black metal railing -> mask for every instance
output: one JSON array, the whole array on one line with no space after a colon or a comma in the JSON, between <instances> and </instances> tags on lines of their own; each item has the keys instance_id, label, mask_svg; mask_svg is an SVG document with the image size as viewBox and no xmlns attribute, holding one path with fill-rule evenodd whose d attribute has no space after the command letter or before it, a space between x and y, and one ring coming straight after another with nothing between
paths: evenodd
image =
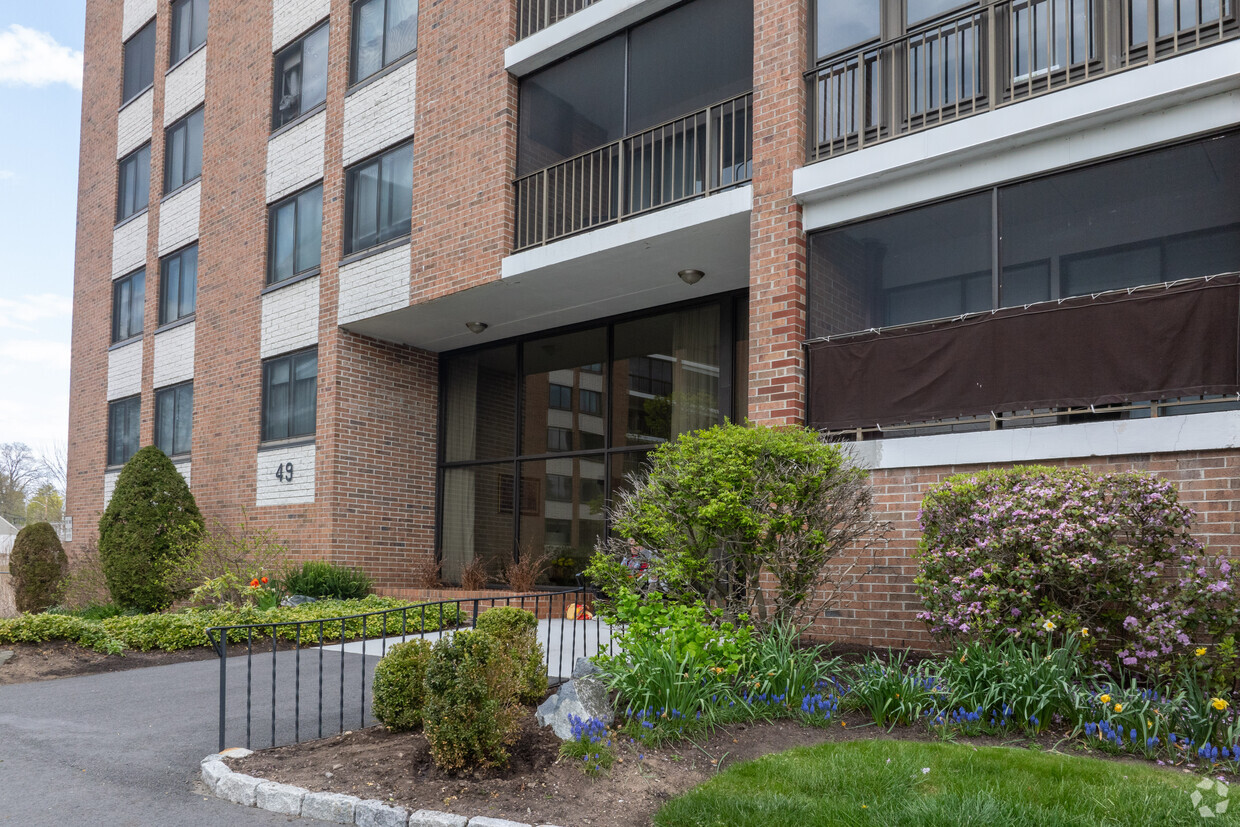
<instances>
[{"instance_id":1,"label":"black metal railing","mask_svg":"<svg viewBox=\"0 0 1240 827\"><path fill-rule=\"evenodd\" d=\"M809 110L810 163L945 123L1026 100L1240 36L1234 0L996 0L913 29L905 35L825 59L806 74Z\"/></svg>"},{"instance_id":2,"label":"black metal railing","mask_svg":"<svg viewBox=\"0 0 1240 827\"><path fill-rule=\"evenodd\" d=\"M518 9L518 40L523 39L593 4L597 0L519 0Z\"/></svg>"},{"instance_id":3,"label":"black metal railing","mask_svg":"<svg viewBox=\"0 0 1240 827\"><path fill-rule=\"evenodd\" d=\"M752 93L746 93L658 126L650 128L518 178L515 182L516 212L515 250L522 250L746 183L752 176Z\"/></svg>"},{"instance_id":4,"label":"black metal railing","mask_svg":"<svg viewBox=\"0 0 1240 827\"><path fill-rule=\"evenodd\" d=\"M219 698L218 749L225 750L229 727L243 724L239 705L244 701L245 747L253 748L256 724L269 723L269 746L298 742L346 730L346 723L362 728L376 723L368 708L373 667L390 645L412 639L438 639L442 633L474 626L480 613L497 605L528 609L539 618L539 639L545 650L548 680L553 686L568 677L577 658L612 652L610 630L601 620L571 608L590 606L593 592L578 588L564 591L446 600L326 619L211 627L206 633L219 661ZM244 661L244 681L235 677L230 685L229 661ZM244 654L229 657L228 646L244 646Z\"/></svg>"}]
</instances>

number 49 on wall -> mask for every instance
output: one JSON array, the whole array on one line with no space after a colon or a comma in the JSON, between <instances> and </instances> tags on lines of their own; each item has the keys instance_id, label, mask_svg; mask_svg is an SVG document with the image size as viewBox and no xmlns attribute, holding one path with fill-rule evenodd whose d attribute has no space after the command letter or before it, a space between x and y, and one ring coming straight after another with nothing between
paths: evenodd
<instances>
[{"instance_id":1,"label":"number 49 on wall","mask_svg":"<svg viewBox=\"0 0 1240 827\"><path fill-rule=\"evenodd\" d=\"M275 474L276 479L284 483L292 483L294 475L294 466L292 462L287 462L282 464L278 464Z\"/></svg>"}]
</instances>

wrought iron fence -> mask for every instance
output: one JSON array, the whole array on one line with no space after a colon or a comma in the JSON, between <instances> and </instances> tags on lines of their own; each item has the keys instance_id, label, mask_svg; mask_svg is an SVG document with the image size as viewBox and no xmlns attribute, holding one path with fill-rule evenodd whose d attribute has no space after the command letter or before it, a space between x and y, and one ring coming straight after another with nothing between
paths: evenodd
<instances>
[{"instance_id":1,"label":"wrought iron fence","mask_svg":"<svg viewBox=\"0 0 1240 827\"><path fill-rule=\"evenodd\" d=\"M554 164L516 180L516 250L521 250L742 184L752 177L752 93L747 93Z\"/></svg>"},{"instance_id":2,"label":"wrought iron fence","mask_svg":"<svg viewBox=\"0 0 1240 827\"><path fill-rule=\"evenodd\" d=\"M325 619L212 627L206 632L219 663L218 749L226 749L229 725L239 727L244 720L245 746L252 749L258 725L270 734L264 746L275 746L342 732L349 726L365 727L376 723L369 709L369 692L375 664L391 645L411 639L438 640L442 635L474 626L480 613L497 605L527 609L539 617L538 639L545 649L548 680L553 686L570 676L575 659L612 651L610 629L600 619L580 610L590 606L593 592L578 588L563 591L449 600ZM229 662L244 664L243 680L235 673L230 685ZM229 645L244 646L244 654L229 656ZM244 701L244 717L238 709Z\"/></svg>"},{"instance_id":3,"label":"wrought iron fence","mask_svg":"<svg viewBox=\"0 0 1240 827\"><path fill-rule=\"evenodd\" d=\"M593 4L597 0L520 0L518 7L518 40L523 39Z\"/></svg>"},{"instance_id":4,"label":"wrought iron fence","mask_svg":"<svg viewBox=\"0 0 1240 827\"><path fill-rule=\"evenodd\" d=\"M981 113L1240 36L1234 0L998 0L919 27L897 38L824 60L807 74L810 129L809 161L817 161L974 114Z\"/></svg>"}]
</instances>

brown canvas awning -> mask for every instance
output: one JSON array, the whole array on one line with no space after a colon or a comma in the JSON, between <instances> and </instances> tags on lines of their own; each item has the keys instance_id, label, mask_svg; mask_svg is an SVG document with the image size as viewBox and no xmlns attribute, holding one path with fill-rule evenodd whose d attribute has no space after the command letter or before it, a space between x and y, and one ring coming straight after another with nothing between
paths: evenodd
<instances>
[{"instance_id":1,"label":"brown canvas awning","mask_svg":"<svg viewBox=\"0 0 1240 827\"><path fill-rule=\"evenodd\" d=\"M842 429L1014 411L1240 392L1240 276L1228 275L1166 287L1075 298L1023 308L1008 308L986 315L812 343L808 346L809 424L819 429Z\"/></svg>"}]
</instances>

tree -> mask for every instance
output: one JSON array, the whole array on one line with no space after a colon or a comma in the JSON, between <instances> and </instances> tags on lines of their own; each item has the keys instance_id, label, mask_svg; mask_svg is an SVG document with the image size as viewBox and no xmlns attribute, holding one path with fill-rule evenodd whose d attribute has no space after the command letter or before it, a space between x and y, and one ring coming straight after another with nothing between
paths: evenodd
<instances>
[{"instance_id":1,"label":"tree","mask_svg":"<svg viewBox=\"0 0 1240 827\"><path fill-rule=\"evenodd\" d=\"M25 524L26 500L31 491L42 479L42 468L29 447L23 442L0 443L0 516L19 525Z\"/></svg>"},{"instance_id":2,"label":"tree","mask_svg":"<svg viewBox=\"0 0 1240 827\"><path fill-rule=\"evenodd\" d=\"M43 521L51 523L58 523L63 520L64 512L64 501L62 495L51 482L44 482L26 504L26 516L27 522Z\"/></svg>"}]
</instances>

